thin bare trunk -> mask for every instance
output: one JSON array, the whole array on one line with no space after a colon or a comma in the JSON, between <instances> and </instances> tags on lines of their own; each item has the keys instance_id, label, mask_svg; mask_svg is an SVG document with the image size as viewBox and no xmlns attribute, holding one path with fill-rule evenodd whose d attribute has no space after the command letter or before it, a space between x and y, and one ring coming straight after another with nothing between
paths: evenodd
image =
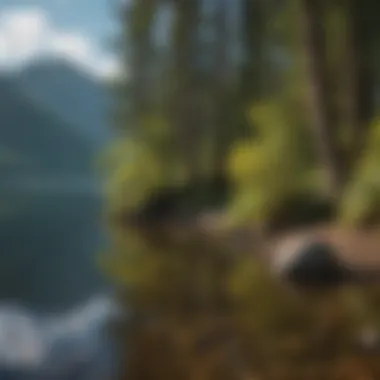
<instances>
[{"instance_id":1,"label":"thin bare trunk","mask_svg":"<svg viewBox=\"0 0 380 380\"><path fill-rule=\"evenodd\" d=\"M195 62L197 43L197 30L199 18L199 4L198 0L179 0L175 3L176 21L175 37L174 46L174 66L175 92L173 104L173 124L176 132L177 138L174 142L177 146L179 156L185 166L190 181L198 176L198 155L197 146L199 139L199 126L197 114L198 108L198 87L196 81L196 62Z\"/></svg>"},{"instance_id":2,"label":"thin bare trunk","mask_svg":"<svg viewBox=\"0 0 380 380\"><path fill-rule=\"evenodd\" d=\"M153 47L152 44L152 27L151 27L157 4L155 0L145 0L143 1L135 1L132 3L129 15L129 23L131 23L130 32L130 43L131 47L127 49L132 57L130 61L131 73L132 80L131 84L132 98L133 104L132 109L133 111L132 120L137 128L141 122L141 119L145 116L149 103L149 74L152 62Z\"/></svg>"},{"instance_id":3,"label":"thin bare trunk","mask_svg":"<svg viewBox=\"0 0 380 380\"><path fill-rule=\"evenodd\" d=\"M348 96L347 108L348 122L351 129L351 139L350 154L349 159L353 165L362 152L365 142L369 125L373 114L374 106L373 102L372 71L370 66L368 49L369 37L367 32L368 28L367 21L365 16L366 8L362 3L357 0L347 0L346 6L348 11L347 18L347 52L346 69L348 84L347 92Z\"/></svg>"},{"instance_id":4,"label":"thin bare trunk","mask_svg":"<svg viewBox=\"0 0 380 380\"><path fill-rule=\"evenodd\" d=\"M340 196L345 179L345 171L343 167L343 162L337 140L336 135L334 118L331 105L326 66L325 51L325 38L324 31L322 2L314 0L301 0L301 14L304 32L304 44L307 61L307 71L310 89L310 105L312 118L311 122L312 130L314 134L317 153L321 164L326 173L328 192L331 197L336 198Z\"/></svg>"},{"instance_id":5,"label":"thin bare trunk","mask_svg":"<svg viewBox=\"0 0 380 380\"><path fill-rule=\"evenodd\" d=\"M228 7L227 0L220 0L216 2L215 26L216 34L215 38L214 67L213 101L214 105L213 109L214 113L213 123L214 157L213 169L215 177L222 176L225 168L226 144L227 144L226 127L228 128L227 111L227 100L229 85L229 76L230 72L229 67L228 45L229 43L228 18L227 13Z\"/></svg>"}]
</instances>

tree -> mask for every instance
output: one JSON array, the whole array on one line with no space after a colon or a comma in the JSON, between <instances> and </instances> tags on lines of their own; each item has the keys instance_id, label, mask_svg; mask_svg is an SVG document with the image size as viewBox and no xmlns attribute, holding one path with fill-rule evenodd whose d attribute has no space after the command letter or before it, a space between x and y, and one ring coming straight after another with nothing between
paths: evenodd
<instances>
[{"instance_id":1,"label":"tree","mask_svg":"<svg viewBox=\"0 0 380 380\"><path fill-rule=\"evenodd\" d=\"M310 102L313 119L310 123L314 134L316 148L318 153L319 159L326 173L327 192L334 198L339 197L344 183L344 176L343 161L337 140L336 123L331 105L330 93L328 76L326 68L326 49L325 45L326 37L324 33L323 12L324 11L323 2L317 2L310 0L301 0L300 3L301 8L300 12L304 28L305 50L308 67L308 75L310 98Z\"/></svg>"},{"instance_id":2,"label":"tree","mask_svg":"<svg viewBox=\"0 0 380 380\"><path fill-rule=\"evenodd\" d=\"M188 367L178 364L210 331L213 324L222 335L226 325L234 338L245 344L247 356L254 362L255 355L261 354L262 372L267 373L282 356L280 345L289 345L293 332L297 337L297 352L313 347L324 353L332 342L315 340L322 317L312 306L290 296L282 286L278 286L264 269L239 255L247 246L228 244L230 229L205 228L203 214L214 208L223 209L227 222L242 221L243 227L250 231L253 224L276 233L335 218L338 206L348 211L349 217L380 209L380 183L375 169L380 143L379 123L371 123L375 113L374 89L378 81L375 48L380 36L379 29L372 15L378 7L376 1L306 0L269 1L189 0L168 1L131 0L129 18L124 20L125 35L122 40L130 42L131 81L122 85L131 98L130 114L121 118L122 127L133 126L133 144L125 138L113 152L110 187L111 210L111 250L107 268L127 293L127 302L142 314L153 318L159 329L165 325L166 346L170 352L181 352L173 364L189 375ZM156 352L160 345L143 325L138 334L159 366L168 357ZM332 329L334 334L344 334L337 341L344 342L351 337L343 306L335 306L334 312L344 315ZM164 46L156 43L157 21L164 7L170 16ZM229 181L234 185L230 202L212 202ZM240 32L232 29L232 10L240 4ZM192 366L207 378L199 359L190 355ZM291 367L288 378L293 378L304 369ZM237 56L235 43L244 48L244 58ZM207 328L201 329L201 316L207 315ZM228 359L219 357L216 367ZM169 367L165 377L175 376ZM222 323L215 315L227 316ZM140 371L144 364L136 359Z\"/></svg>"}]
</instances>

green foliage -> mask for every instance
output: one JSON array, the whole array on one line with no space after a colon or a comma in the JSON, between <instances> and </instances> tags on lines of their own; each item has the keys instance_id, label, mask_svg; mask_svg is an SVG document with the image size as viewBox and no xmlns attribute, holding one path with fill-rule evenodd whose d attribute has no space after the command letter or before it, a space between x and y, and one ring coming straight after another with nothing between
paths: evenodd
<instances>
[{"instance_id":1,"label":"green foliage","mask_svg":"<svg viewBox=\"0 0 380 380\"><path fill-rule=\"evenodd\" d=\"M164 170L155 155L146 146L136 143L129 142L119 145L109 156L107 174L109 177L107 183L107 192L111 210L123 209L129 209L142 203L151 192L162 184ZM129 148L125 150L128 153L127 157L122 153L126 144Z\"/></svg>"},{"instance_id":2,"label":"green foliage","mask_svg":"<svg viewBox=\"0 0 380 380\"><path fill-rule=\"evenodd\" d=\"M369 132L363 152L353 173L352 179L348 185L340 204L340 217L343 223L354 225L367 222L375 222L380 220L380 179L378 167L378 163L380 158L380 123L377 118L370 127Z\"/></svg>"},{"instance_id":3,"label":"green foliage","mask_svg":"<svg viewBox=\"0 0 380 380\"><path fill-rule=\"evenodd\" d=\"M229 170L230 176L235 184L236 192L236 199L232 206L232 217L237 220L249 217L257 221L262 221L285 200L292 194L302 191L312 190L313 173L307 165L308 161L307 152L304 151L305 140L302 135L302 129L298 124L289 124L286 113L277 104L252 107L250 114L255 137L236 144L230 155L229 164Z\"/></svg>"}]
</instances>

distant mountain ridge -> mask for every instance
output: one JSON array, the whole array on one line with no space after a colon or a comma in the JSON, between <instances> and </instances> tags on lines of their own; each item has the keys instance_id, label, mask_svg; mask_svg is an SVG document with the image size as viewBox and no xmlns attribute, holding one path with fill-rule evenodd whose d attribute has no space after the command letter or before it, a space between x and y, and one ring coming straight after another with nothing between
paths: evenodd
<instances>
[{"instance_id":1,"label":"distant mountain ridge","mask_svg":"<svg viewBox=\"0 0 380 380\"><path fill-rule=\"evenodd\" d=\"M10 175L30 173L37 175L80 174L90 173L92 169L92 163L95 153L95 148L74 129L70 127L57 116L48 109L42 108L31 99L24 95L13 79L0 78L0 152L4 151L19 158L14 165L7 165L13 169L6 171Z\"/></svg>"},{"instance_id":2,"label":"distant mountain ridge","mask_svg":"<svg viewBox=\"0 0 380 380\"><path fill-rule=\"evenodd\" d=\"M45 59L33 63L20 72L14 75L14 79L21 91L27 96L44 108L52 111L63 121L74 128L93 144L99 147L104 146L110 137L110 128L108 127L109 111L111 100L111 96L107 88L106 84L81 70L70 63L62 59Z\"/></svg>"},{"instance_id":3,"label":"distant mountain ridge","mask_svg":"<svg viewBox=\"0 0 380 380\"><path fill-rule=\"evenodd\" d=\"M50 59L36 62L16 73L0 76L0 179L23 175L92 176L94 163L96 157L109 140L111 135L107 120L110 103L110 97L105 84L84 73L66 61Z\"/></svg>"}]
</instances>

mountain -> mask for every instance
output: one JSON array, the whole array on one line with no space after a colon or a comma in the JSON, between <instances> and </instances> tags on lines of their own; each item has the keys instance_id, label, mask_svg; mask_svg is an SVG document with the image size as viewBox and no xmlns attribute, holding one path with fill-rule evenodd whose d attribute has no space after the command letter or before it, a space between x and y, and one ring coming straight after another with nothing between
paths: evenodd
<instances>
[{"instance_id":1,"label":"mountain","mask_svg":"<svg viewBox=\"0 0 380 380\"><path fill-rule=\"evenodd\" d=\"M23 70L15 75L15 79L22 92L46 109L50 110L81 134L93 144L95 144L99 147L104 145L110 137L110 132L108 126L108 115L111 99L111 97L107 90L106 84L75 67L74 65L62 59L47 59L35 62L27 67Z\"/></svg>"},{"instance_id":2,"label":"mountain","mask_svg":"<svg viewBox=\"0 0 380 380\"><path fill-rule=\"evenodd\" d=\"M2 161L2 180L5 176L14 176L18 174L49 175L87 175L91 172L95 153L95 148L77 131L71 127L58 116L51 111L42 107L32 99L25 95L13 79L2 77L0 81L0 161ZM4 156L8 158L8 162L4 160Z\"/></svg>"}]
</instances>

